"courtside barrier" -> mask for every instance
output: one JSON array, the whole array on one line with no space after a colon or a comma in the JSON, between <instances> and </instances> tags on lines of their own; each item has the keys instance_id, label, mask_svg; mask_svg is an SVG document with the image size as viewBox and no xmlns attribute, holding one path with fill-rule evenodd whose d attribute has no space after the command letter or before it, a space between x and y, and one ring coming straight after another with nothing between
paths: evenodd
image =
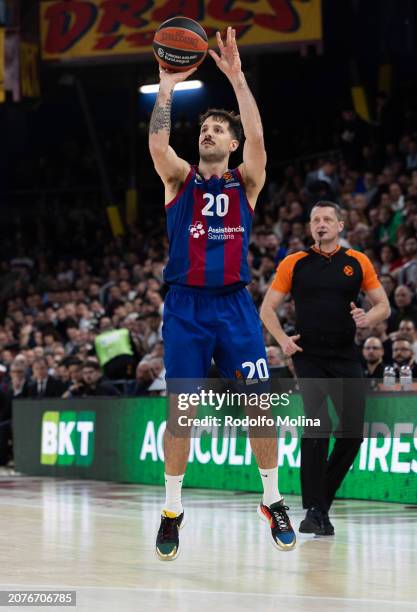
<instances>
[{"instance_id":1,"label":"courtside barrier","mask_svg":"<svg viewBox=\"0 0 417 612\"><path fill-rule=\"evenodd\" d=\"M163 485L163 437L166 415L166 400L158 397L124 399L20 400L13 403L13 427L16 470L26 475L62 477L68 479L91 479L157 485ZM338 497L412 503L417 503L417 403L415 394L376 394L368 396L365 429L365 439L355 462L338 493ZM236 436L233 428L226 428L223 436L213 437L211 428L207 427L200 436L192 439L189 461L184 485L190 487L253 491L261 492L259 475L246 434ZM279 444L280 490L287 494L299 494L300 428L290 424L278 427L280 438ZM302 414L301 398L294 396L293 410Z\"/></svg>"}]
</instances>

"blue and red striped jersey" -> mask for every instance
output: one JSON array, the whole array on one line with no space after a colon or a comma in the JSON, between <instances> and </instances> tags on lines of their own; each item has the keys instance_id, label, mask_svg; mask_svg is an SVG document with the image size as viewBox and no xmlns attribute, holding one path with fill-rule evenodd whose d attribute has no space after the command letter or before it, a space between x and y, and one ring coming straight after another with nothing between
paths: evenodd
<instances>
[{"instance_id":1,"label":"blue and red striped jersey","mask_svg":"<svg viewBox=\"0 0 417 612\"><path fill-rule=\"evenodd\" d=\"M241 175L238 169L226 171L221 178L214 176L206 180L200 175L196 167L192 167L179 193L166 207L169 244L169 259L164 272L164 278L167 283L198 287L219 288L238 283L245 285L250 281L250 273L247 260L249 240L253 216L253 211L248 202Z\"/></svg>"}]
</instances>

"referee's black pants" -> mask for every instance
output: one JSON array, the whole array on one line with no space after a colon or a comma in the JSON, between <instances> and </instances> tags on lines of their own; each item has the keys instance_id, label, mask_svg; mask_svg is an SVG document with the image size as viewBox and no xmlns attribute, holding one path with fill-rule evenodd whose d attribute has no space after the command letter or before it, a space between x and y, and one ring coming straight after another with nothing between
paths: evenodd
<instances>
[{"instance_id":1,"label":"referee's black pants","mask_svg":"<svg viewBox=\"0 0 417 612\"><path fill-rule=\"evenodd\" d=\"M306 426L301 442L301 467L300 471L303 508L317 507L328 512L337 491L354 460L363 440L363 427L365 408L365 389L362 368L359 362L336 356L328 357L321 357L302 352L294 355L293 360L304 405L304 413L307 418L320 419L321 425L319 429ZM332 400L338 420L336 427L329 416L327 401L329 396ZM329 457L329 441L332 432L336 439L332 452Z\"/></svg>"}]
</instances>

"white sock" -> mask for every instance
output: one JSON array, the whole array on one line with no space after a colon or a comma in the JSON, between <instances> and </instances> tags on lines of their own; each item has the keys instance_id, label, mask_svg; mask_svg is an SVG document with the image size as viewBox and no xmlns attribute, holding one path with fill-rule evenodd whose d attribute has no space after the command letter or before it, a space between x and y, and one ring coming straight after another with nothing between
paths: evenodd
<instances>
[{"instance_id":1,"label":"white sock","mask_svg":"<svg viewBox=\"0 0 417 612\"><path fill-rule=\"evenodd\" d=\"M163 510L166 512L172 513L178 516L183 512L183 509L181 499L181 492L184 475L180 475L174 476L165 474L165 487L166 495L165 502Z\"/></svg>"},{"instance_id":2,"label":"white sock","mask_svg":"<svg viewBox=\"0 0 417 612\"><path fill-rule=\"evenodd\" d=\"M278 488L278 466L270 469L263 469L259 468L259 470L263 486L263 505L270 506L283 498L281 495Z\"/></svg>"}]
</instances>

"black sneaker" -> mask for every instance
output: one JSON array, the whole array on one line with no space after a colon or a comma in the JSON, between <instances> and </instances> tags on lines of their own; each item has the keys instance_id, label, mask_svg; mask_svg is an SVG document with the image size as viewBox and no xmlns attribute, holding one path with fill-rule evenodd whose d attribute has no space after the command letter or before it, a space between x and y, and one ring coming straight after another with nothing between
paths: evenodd
<instances>
[{"instance_id":1,"label":"black sneaker","mask_svg":"<svg viewBox=\"0 0 417 612\"><path fill-rule=\"evenodd\" d=\"M156 542L156 553L159 559L165 561L170 561L174 560L178 557L180 549L179 546L179 530L183 524L184 512L183 512L178 516L168 516L172 513L163 510L161 517L161 523L158 532Z\"/></svg>"},{"instance_id":2,"label":"black sneaker","mask_svg":"<svg viewBox=\"0 0 417 612\"><path fill-rule=\"evenodd\" d=\"M326 535L324 536L334 535L335 533L334 527L330 521L329 517L327 512L323 512L323 528L322 526L323 533L319 533L318 535Z\"/></svg>"},{"instance_id":3,"label":"black sneaker","mask_svg":"<svg viewBox=\"0 0 417 612\"><path fill-rule=\"evenodd\" d=\"M305 518L300 524L299 531L302 533L314 533L315 535L328 536L335 534L334 528L329 519L328 513L316 507L312 507L307 510Z\"/></svg>"},{"instance_id":4,"label":"black sneaker","mask_svg":"<svg viewBox=\"0 0 417 612\"><path fill-rule=\"evenodd\" d=\"M296 537L289 518L287 514L288 506L283 505L285 501L281 500L268 507L261 502L258 507L258 514L262 520L268 522L271 530L271 534L274 545L281 550L286 551L291 550L295 547L296 541Z\"/></svg>"}]
</instances>

